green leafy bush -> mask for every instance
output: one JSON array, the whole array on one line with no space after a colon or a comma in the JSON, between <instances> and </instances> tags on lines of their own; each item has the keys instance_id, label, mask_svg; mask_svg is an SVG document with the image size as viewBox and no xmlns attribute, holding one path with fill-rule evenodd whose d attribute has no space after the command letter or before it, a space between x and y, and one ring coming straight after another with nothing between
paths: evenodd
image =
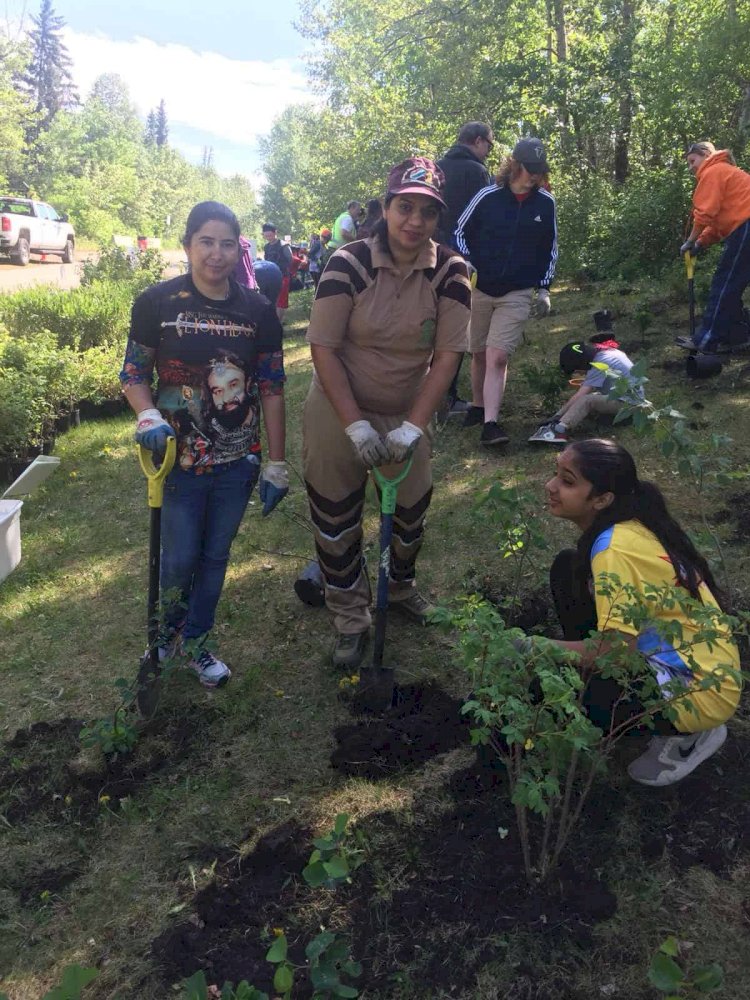
<instances>
[{"instance_id":1,"label":"green leafy bush","mask_svg":"<svg viewBox=\"0 0 750 1000\"><path fill-rule=\"evenodd\" d=\"M115 246L109 245L101 247L98 259L84 262L82 272L81 287L88 287L102 281L128 284L133 298L148 286L161 281L167 262L157 250L151 249L143 251L125 250Z\"/></svg>"},{"instance_id":2,"label":"green leafy bush","mask_svg":"<svg viewBox=\"0 0 750 1000\"><path fill-rule=\"evenodd\" d=\"M23 340L17 339L0 330L0 455L19 457L30 447L39 446L58 414L69 412L80 397L81 377L78 355L68 348L58 348L55 335L48 331L43 330Z\"/></svg>"},{"instance_id":3,"label":"green leafy bush","mask_svg":"<svg viewBox=\"0 0 750 1000\"><path fill-rule=\"evenodd\" d=\"M41 330L48 330L55 334L59 346L81 351L91 347L124 342L127 336L133 296L131 287L124 283L98 281L91 285L69 291L40 286L22 290L11 295L0 295L0 319L13 337L26 338Z\"/></svg>"},{"instance_id":4,"label":"green leafy bush","mask_svg":"<svg viewBox=\"0 0 750 1000\"><path fill-rule=\"evenodd\" d=\"M556 192L560 230L560 274L572 277L605 280L618 277L631 280L647 275L654 277L672 266L677 256L690 206L690 196L687 177L677 170L667 169L634 174L622 188L617 188L604 178L586 175L565 178Z\"/></svg>"}]
</instances>

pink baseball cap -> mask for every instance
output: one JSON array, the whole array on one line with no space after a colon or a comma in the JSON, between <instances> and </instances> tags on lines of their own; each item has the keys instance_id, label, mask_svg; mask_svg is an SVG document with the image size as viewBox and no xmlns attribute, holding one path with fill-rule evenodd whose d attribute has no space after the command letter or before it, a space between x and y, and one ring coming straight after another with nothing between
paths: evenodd
<instances>
[{"instance_id":1,"label":"pink baseball cap","mask_svg":"<svg viewBox=\"0 0 750 1000\"><path fill-rule=\"evenodd\" d=\"M434 161L423 157L410 157L393 167L388 176L387 191L388 195L412 194L421 194L430 197L438 202L442 207L448 208L441 194L445 181L444 174Z\"/></svg>"}]
</instances>

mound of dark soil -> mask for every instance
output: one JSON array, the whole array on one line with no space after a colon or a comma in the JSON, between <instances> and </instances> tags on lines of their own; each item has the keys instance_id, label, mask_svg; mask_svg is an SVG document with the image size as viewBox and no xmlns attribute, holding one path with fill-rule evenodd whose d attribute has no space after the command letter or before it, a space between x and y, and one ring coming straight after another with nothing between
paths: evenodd
<instances>
[{"instance_id":1,"label":"mound of dark soil","mask_svg":"<svg viewBox=\"0 0 750 1000\"><path fill-rule=\"evenodd\" d=\"M406 965L417 974L421 996L443 996L471 983L476 970L503 953L492 937L519 925L540 930L552 938L586 945L595 924L614 915L617 900L596 873L605 867L615 834L611 818L614 797L607 784L597 788L588 805L586 827L565 864L542 890L531 891L525 878L513 812L505 790L477 766L455 775L448 789L455 799L448 812L420 811L419 802L409 816L390 811L374 815L358 825L359 843L372 846L363 866L356 871L351 885L337 890L322 905L331 909L321 922L338 928L351 940L352 953L364 966L357 988L386 991ZM303 965L304 945L318 933L321 914L310 911L311 893L299 877L312 847L309 833L289 823L262 840L248 857L222 867L214 884L194 897L189 919L153 941L152 956L164 975L164 988L203 968L209 982L247 981L268 991L273 970L265 960L272 926L284 927L290 942L292 960ZM310 996L301 976L294 996Z\"/></svg>"},{"instance_id":2,"label":"mound of dark soil","mask_svg":"<svg viewBox=\"0 0 750 1000\"><path fill-rule=\"evenodd\" d=\"M300 906L300 895L307 891L299 876L311 852L310 833L291 823L278 828L259 841L254 851L245 858L221 867L213 884L196 895L191 904L191 914L188 920L162 934L152 943L152 956L164 975L166 984L178 983L202 968L209 983L239 982L244 979L257 988L272 994L273 967L264 959L272 940L272 927L283 927L290 940L290 961L304 965L304 944L318 932L313 928L303 944L290 933L290 921ZM304 994L295 989L295 996Z\"/></svg>"},{"instance_id":3,"label":"mound of dark soil","mask_svg":"<svg viewBox=\"0 0 750 1000\"><path fill-rule=\"evenodd\" d=\"M436 685L414 686L396 689L396 705L382 718L363 719L355 724L341 726L333 732L338 745L331 755L331 765L337 770L347 775L377 779L418 767L431 758L467 742L467 725L460 713L462 702L449 696Z\"/></svg>"},{"instance_id":4,"label":"mound of dark soil","mask_svg":"<svg viewBox=\"0 0 750 1000\"><path fill-rule=\"evenodd\" d=\"M81 823L94 820L100 808L100 796L109 795L109 809L117 810L120 799L133 794L141 784L167 764L174 764L187 756L196 737L200 732L204 715L196 711L158 719L158 728L137 744L133 753L119 756L91 769L79 768L77 758L80 752L79 734L84 724L79 720L66 718L52 722L40 722L18 732L0 750L0 811L12 825L37 816L50 820L59 819Z\"/></svg>"}]
</instances>

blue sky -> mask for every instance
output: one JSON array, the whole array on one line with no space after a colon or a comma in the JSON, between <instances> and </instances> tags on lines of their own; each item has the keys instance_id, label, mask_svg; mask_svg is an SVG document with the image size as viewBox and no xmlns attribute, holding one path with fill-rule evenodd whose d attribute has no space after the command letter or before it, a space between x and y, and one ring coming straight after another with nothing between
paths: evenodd
<instances>
[{"instance_id":1,"label":"blue sky","mask_svg":"<svg viewBox=\"0 0 750 1000\"><path fill-rule=\"evenodd\" d=\"M213 147L215 168L222 174L243 173L257 180L260 163L256 138L269 130L274 117L288 104L310 99L302 57L308 44L292 25L298 14L298 0L210 0L54 0L54 11L66 21L65 40L73 61L74 77L83 98L98 75L115 71L126 81L132 98L142 117L164 97L170 129L170 142L193 162L199 162L204 145ZM39 1L10 0L17 13L38 11Z\"/></svg>"}]
</instances>

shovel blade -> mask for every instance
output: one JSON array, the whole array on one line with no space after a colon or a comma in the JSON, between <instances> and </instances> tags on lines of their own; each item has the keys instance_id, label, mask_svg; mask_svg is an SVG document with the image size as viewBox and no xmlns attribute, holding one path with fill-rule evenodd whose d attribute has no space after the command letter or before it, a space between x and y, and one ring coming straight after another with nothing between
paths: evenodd
<instances>
[{"instance_id":1,"label":"shovel blade","mask_svg":"<svg viewBox=\"0 0 750 1000\"><path fill-rule=\"evenodd\" d=\"M157 660L156 663L150 653L146 653L140 663L137 680L136 704L141 715L145 718L151 718L156 712L161 696L161 669Z\"/></svg>"},{"instance_id":2,"label":"shovel blade","mask_svg":"<svg viewBox=\"0 0 750 1000\"><path fill-rule=\"evenodd\" d=\"M370 666L360 668L360 678L354 701L357 710L370 713L381 713L392 706L394 698L395 668L378 668Z\"/></svg>"}]
</instances>

